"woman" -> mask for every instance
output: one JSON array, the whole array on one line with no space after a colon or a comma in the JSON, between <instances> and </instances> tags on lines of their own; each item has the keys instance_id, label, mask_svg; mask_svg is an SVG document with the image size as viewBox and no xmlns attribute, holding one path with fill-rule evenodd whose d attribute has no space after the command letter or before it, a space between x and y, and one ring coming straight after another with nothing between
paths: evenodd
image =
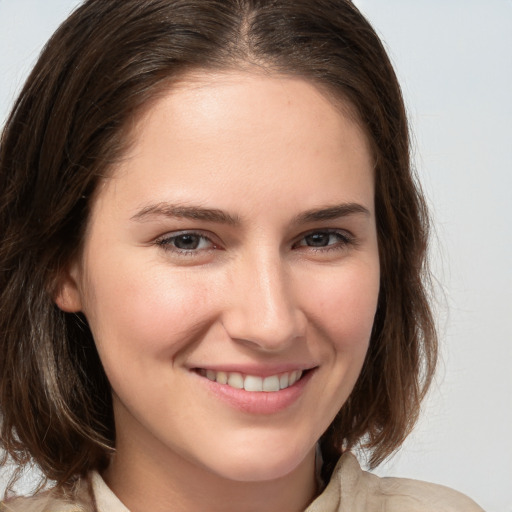
<instances>
[{"instance_id":1,"label":"woman","mask_svg":"<svg viewBox=\"0 0 512 512\"><path fill-rule=\"evenodd\" d=\"M406 480L380 479L361 470L350 450L362 446L373 467L397 449L410 431L435 368L436 339L425 287L426 210L409 165L407 122L396 76L376 34L351 3L338 1L248 1L93 0L85 2L53 35L16 103L3 134L0 160L1 300L1 376L2 445L19 466L33 459L57 487L33 498L6 500L4 510L164 511L227 510L267 511L482 510L467 498L440 486Z\"/></svg>"}]
</instances>

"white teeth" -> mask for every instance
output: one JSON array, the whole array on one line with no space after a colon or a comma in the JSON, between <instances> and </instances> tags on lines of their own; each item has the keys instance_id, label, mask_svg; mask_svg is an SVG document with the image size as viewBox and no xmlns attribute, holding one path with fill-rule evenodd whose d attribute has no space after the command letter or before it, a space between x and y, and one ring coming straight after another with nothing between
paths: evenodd
<instances>
[{"instance_id":1,"label":"white teeth","mask_svg":"<svg viewBox=\"0 0 512 512\"><path fill-rule=\"evenodd\" d=\"M245 379L243 387L247 391L259 392L263 391L263 379L260 377L247 375Z\"/></svg>"},{"instance_id":2,"label":"white teeth","mask_svg":"<svg viewBox=\"0 0 512 512\"><path fill-rule=\"evenodd\" d=\"M247 375L243 376L240 372L228 372L209 370L202 370L200 373L207 378L220 384L226 384L233 388L240 389L251 392L275 392L289 387L296 383L301 377L303 373L301 370L296 370L282 374L269 376L264 378L259 376Z\"/></svg>"},{"instance_id":3,"label":"white teeth","mask_svg":"<svg viewBox=\"0 0 512 512\"><path fill-rule=\"evenodd\" d=\"M232 387L238 389L243 389L244 387L244 380L243 376L239 373L233 372L234 373L229 373L227 384Z\"/></svg>"},{"instance_id":4,"label":"white teeth","mask_svg":"<svg viewBox=\"0 0 512 512\"><path fill-rule=\"evenodd\" d=\"M299 380L302 375L302 372L297 370L298 371L294 371L290 374L289 381L289 386L291 386L298 380Z\"/></svg>"},{"instance_id":5,"label":"white teeth","mask_svg":"<svg viewBox=\"0 0 512 512\"><path fill-rule=\"evenodd\" d=\"M272 392L279 391L280 389L280 384L279 377L276 375L268 377L266 377L263 381L263 391L268 392Z\"/></svg>"}]
</instances>

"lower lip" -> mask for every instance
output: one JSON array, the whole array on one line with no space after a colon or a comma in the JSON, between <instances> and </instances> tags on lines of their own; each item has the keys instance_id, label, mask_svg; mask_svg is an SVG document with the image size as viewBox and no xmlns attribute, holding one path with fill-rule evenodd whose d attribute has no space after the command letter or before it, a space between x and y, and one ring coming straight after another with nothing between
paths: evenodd
<instances>
[{"instance_id":1,"label":"lower lip","mask_svg":"<svg viewBox=\"0 0 512 512\"><path fill-rule=\"evenodd\" d=\"M220 384L198 375L202 382L216 397L225 402L234 408L247 413L263 415L274 414L284 410L290 407L299 400L315 370L309 370L295 383L291 386L282 390L274 392L250 392L243 389L237 389L225 384Z\"/></svg>"}]
</instances>

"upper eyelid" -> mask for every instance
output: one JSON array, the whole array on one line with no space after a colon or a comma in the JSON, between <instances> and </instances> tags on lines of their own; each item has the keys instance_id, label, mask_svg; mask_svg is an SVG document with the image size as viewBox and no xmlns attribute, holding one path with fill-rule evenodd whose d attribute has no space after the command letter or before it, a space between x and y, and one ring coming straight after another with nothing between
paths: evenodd
<instances>
[{"instance_id":1,"label":"upper eyelid","mask_svg":"<svg viewBox=\"0 0 512 512\"><path fill-rule=\"evenodd\" d=\"M220 246L221 244L217 242L213 239L214 237L209 234L207 234L203 231L199 230L181 230L174 232L169 232L156 238L154 241L154 244L164 246L166 242L177 238L181 236L185 236L189 235L192 236L196 236L209 241L213 246ZM175 248L176 251L184 251L183 249Z\"/></svg>"},{"instance_id":2,"label":"upper eyelid","mask_svg":"<svg viewBox=\"0 0 512 512\"><path fill-rule=\"evenodd\" d=\"M154 239L154 243L158 245L163 245L163 242L173 239L183 235L191 235L200 237L210 241L212 245L223 246L224 242L215 234L210 231L195 229L181 229L183 230L171 231L159 236ZM294 246L306 237L316 233L321 233L338 234L346 239L347 243L356 243L356 238L353 233L348 230L339 228L314 228L303 232L293 237L290 245Z\"/></svg>"},{"instance_id":3,"label":"upper eyelid","mask_svg":"<svg viewBox=\"0 0 512 512\"><path fill-rule=\"evenodd\" d=\"M206 231L202 230L190 229L181 229L183 230L169 231L162 235L157 236L154 241L158 241L175 238L185 235L189 235L196 236L208 239L213 241L212 238L214 237L213 233Z\"/></svg>"},{"instance_id":4,"label":"upper eyelid","mask_svg":"<svg viewBox=\"0 0 512 512\"><path fill-rule=\"evenodd\" d=\"M350 231L346 229L336 228L314 228L316 229L311 229L304 232L293 238L297 241L302 239L308 236L316 233L320 233L339 234L345 237L350 240L355 239L355 235Z\"/></svg>"},{"instance_id":5,"label":"upper eyelid","mask_svg":"<svg viewBox=\"0 0 512 512\"><path fill-rule=\"evenodd\" d=\"M337 229L329 228L327 229L317 229L311 230L296 238L291 247L298 251L313 251L317 253L326 253L332 251L340 251L349 249L351 247L357 247L359 244L359 240L351 233L343 229ZM335 243L323 246L305 245L299 245L306 237L316 233L324 233L338 235L343 239Z\"/></svg>"}]
</instances>

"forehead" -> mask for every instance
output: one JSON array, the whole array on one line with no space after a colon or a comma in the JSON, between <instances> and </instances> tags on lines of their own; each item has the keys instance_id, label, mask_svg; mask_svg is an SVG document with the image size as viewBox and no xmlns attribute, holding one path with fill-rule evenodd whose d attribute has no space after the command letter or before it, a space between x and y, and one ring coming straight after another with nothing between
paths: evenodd
<instances>
[{"instance_id":1,"label":"forehead","mask_svg":"<svg viewBox=\"0 0 512 512\"><path fill-rule=\"evenodd\" d=\"M212 71L201 69L189 71L178 78L162 83L142 106L137 109L126 132L127 147L136 143L140 144L142 128L150 122L155 122L159 116L167 115L166 124L172 125L186 121L188 127L199 134L205 120L223 116L237 124L237 131L245 127L246 131L255 130L256 121L274 123L273 113L280 115L287 109L286 115L291 119L293 115L310 116L310 121L314 118L317 125L325 122L326 116L331 119L335 117L344 121L352 121L359 131L366 134L366 128L356 108L340 91L336 91L332 86L315 82L304 77L266 70L253 67L239 69ZM246 122L252 118L254 123ZM238 118L233 117L238 112Z\"/></svg>"},{"instance_id":2,"label":"forehead","mask_svg":"<svg viewBox=\"0 0 512 512\"><path fill-rule=\"evenodd\" d=\"M251 196L267 187L276 187L289 193L301 193L304 187L308 187L312 202L327 203L332 195L343 189L349 194L367 193L368 183L373 186L373 162L367 138L350 105L334 98L321 88L301 78L241 71L218 73L197 73L188 75L155 97L138 116L130 130L130 146L122 161L114 168L113 179L121 184L123 176L130 179L139 201L167 200L170 193L174 200L185 201L200 193L204 202L215 193L229 188L236 197ZM350 201L361 200L357 197L348 197Z\"/></svg>"}]
</instances>

